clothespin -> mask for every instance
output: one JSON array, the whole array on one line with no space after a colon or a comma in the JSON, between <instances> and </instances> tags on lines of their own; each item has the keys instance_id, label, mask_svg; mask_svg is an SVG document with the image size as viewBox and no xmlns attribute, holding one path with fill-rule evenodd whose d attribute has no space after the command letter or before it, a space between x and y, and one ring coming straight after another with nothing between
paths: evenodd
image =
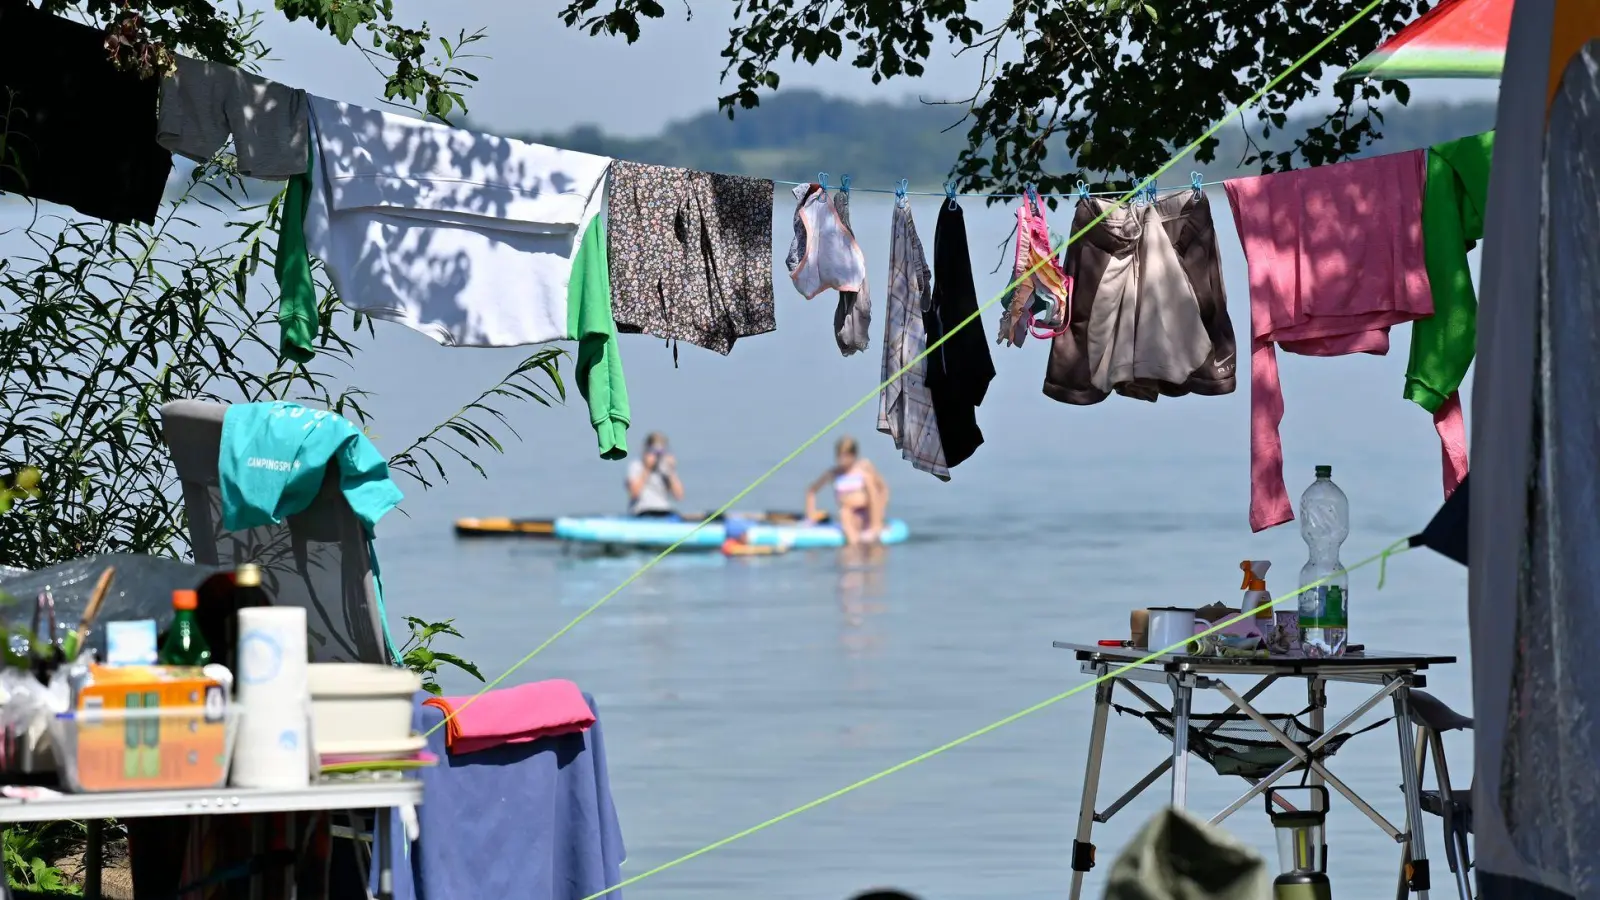
<instances>
[{"instance_id":1,"label":"clothespin","mask_svg":"<svg viewBox=\"0 0 1600 900\"><path fill-rule=\"evenodd\" d=\"M824 172L819 172L817 176L818 183L822 191L825 193L829 190L828 173Z\"/></svg>"},{"instance_id":2,"label":"clothespin","mask_svg":"<svg viewBox=\"0 0 1600 900\"><path fill-rule=\"evenodd\" d=\"M844 193L850 193L851 177L848 173L842 176L840 191Z\"/></svg>"},{"instance_id":3,"label":"clothespin","mask_svg":"<svg viewBox=\"0 0 1600 900\"><path fill-rule=\"evenodd\" d=\"M1034 183L1030 182L1024 185L1024 198L1031 202L1038 203L1038 197L1036 191L1036 187Z\"/></svg>"},{"instance_id":4,"label":"clothespin","mask_svg":"<svg viewBox=\"0 0 1600 900\"><path fill-rule=\"evenodd\" d=\"M1202 177L1199 172L1191 171L1191 187L1194 193L1195 198L1199 198L1203 193L1203 188Z\"/></svg>"},{"instance_id":5,"label":"clothespin","mask_svg":"<svg viewBox=\"0 0 1600 900\"><path fill-rule=\"evenodd\" d=\"M947 181L945 184L945 191L950 210L955 210L959 208L956 199L956 181Z\"/></svg>"},{"instance_id":6,"label":"clothespin","mask_svg":"<svg viewBox=\"0 0 1600 900\"><path fill-rule=\"evenodd\" d=\"M1076 188L1077 194L1080 200L1087 200L1090 198L1090 194L1088 186L1084 181L1080 180L1076 184Z\"/></svg>"},{"instance_id":7,"label":"clothespin","mask_svg":"<svg viewBox=\"0 0 1600 900\"><path fill-rule=\"evenodd\" d=\"M908 179L902 178L899 181L894 191L897 207L904 208L907 202Z\"/></svg>"}]
</instances>

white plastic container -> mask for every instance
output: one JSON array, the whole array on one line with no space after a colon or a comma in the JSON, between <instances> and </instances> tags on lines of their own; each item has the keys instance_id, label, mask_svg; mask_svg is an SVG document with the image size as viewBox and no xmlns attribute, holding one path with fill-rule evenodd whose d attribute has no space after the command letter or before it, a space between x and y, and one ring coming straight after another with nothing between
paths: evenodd
<instances>
[{"instance_id":1,"label":"white plastic container","mask_svg":"<svg viewBox=\"0 0 1600 900\"><path fill-rule=\"evenodd\" d=\"M1150 607L1149 611L1149 626L1148 649L1152 651L1166 651L1170 648L1182 645L1184 649L1170 652L1183 654L1188 652L1187 647L1195 631L1194 623L1196 610L1192 608L1162 607Z\"/></svg>"},{"instance_id":2,"label":"white plastic container","mask_svg":"<svg viewBox=\"0 0 1600 900\"><path fill-rule=\"evenodd\" d=\"M320 663L309 665L308 678L312 702L313 743L318 754L401 754L414 750L418 743L412 736L413 697L421 688L421 677L408 669L384 665L352 663Z\"/></svg>"}]
</instances>

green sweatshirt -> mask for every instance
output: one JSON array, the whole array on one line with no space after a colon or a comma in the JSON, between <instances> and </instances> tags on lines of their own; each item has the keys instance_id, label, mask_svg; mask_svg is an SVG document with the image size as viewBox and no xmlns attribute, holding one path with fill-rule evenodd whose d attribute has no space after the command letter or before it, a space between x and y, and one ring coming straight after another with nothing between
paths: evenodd
<instances>
[{"instance_id":1,"label":"green sweatshirt","mask_svg":"<svg viewBox=\"0 0 1600 900\"><path fill-rule=\"evenodd\" d=\"M1433 146L1429 148L1422 214L1425 263L1430 282L1435 314L1413 324L1404 396L1433 413L1459 388L1475 355L1477 301L1467 261L1467 251L1482 238L1487 189L1495 135L1492 131Z\"/></svg>"},{"instance_id":2,"label":"green sweatshirt","mask_svg":"<svg viewBox=\"0 0 1600 900\"><path fill-rule=\"evenodd\" d=\"M591 422L598 439L601 458L611 460L626 458L627 453L626 432L630 424L630 411L613 316L608 254L604 218L597 215L591 221L574 257L572 274L569 280L567 307L567 337L579 343L575 367L579 391L588 403Z\"/></svg>"},{"instance_id":3,"label":"green sweatshirt","mask_svg":"<svg viewBox=\"0 0 1600 900\"><path fill-rule=\"evenodd\" d=\"M593 217L575 253L566 302L567 339L577 341L576 378L579 393L586 400L602 458L610 461L627 457L626 432L630 423L630 411L613 316L604 217ZM290 178L285 195L282 224L274 267L279 287L280 357L304 364L312 358L320 318L303 225L311 191L313 191L314 143L306 172Z\"/></svg>"}]
</instances>

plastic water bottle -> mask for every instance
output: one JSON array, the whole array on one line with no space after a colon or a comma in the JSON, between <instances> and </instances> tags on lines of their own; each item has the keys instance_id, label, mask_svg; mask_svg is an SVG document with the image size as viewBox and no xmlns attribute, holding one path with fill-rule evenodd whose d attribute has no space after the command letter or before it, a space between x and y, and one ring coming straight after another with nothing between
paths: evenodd
<instances>
[{"instance_id":1,"label":"plastic water bottle","mask_svg":"<svg viewBox=\"0 0 1600 900\"><path fill-rule=\"evenodd\" d=\"M1309 557L1300 574L1300 587L1323 581L1318 586L1306 589L1299 596L1299 627L1302 648L1308 657L1341 656L1345 651L1348 626L1348 578L1339 559L1339 549L1349 533L1349 506L1347 496L1331 479L1331 466L1322 465L1315 468L1316 479L1302 495L1299 511L1301 534L1308 546Z\"/></svg>"}]
</instances>

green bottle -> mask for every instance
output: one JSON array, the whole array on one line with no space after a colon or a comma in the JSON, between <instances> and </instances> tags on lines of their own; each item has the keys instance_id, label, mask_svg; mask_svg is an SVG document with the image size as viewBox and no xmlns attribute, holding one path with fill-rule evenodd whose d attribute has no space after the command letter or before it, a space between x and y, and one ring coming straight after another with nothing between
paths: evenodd
<instances>
[{"instance_id":1,"label":"green bottle","mask_svg":"<svg viewBox=\"0 0 1600 900\"><path fill-rule=\"evenodd\" d=\"M173 594L173 620L159 654L159 661L162 665L199 667L208 664L211 659L211 651L199 626L196 615L198 600L197 592L193 590L175 590Z\"/></svg>"}]
</instances>

